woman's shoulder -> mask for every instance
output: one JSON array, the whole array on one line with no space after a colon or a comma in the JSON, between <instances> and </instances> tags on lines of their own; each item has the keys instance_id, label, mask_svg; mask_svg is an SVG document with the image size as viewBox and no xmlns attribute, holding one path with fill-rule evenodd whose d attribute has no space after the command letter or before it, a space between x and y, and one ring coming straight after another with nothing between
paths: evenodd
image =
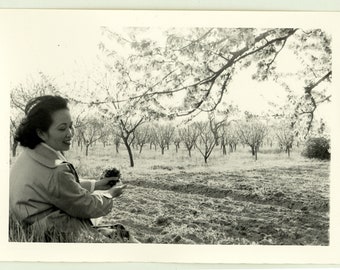
<instances>
[{"instance_id":1,"label":"woman's shoulder","mask_svg":"<svg viewBox=\"0 0 340 270\"><path fill-rule=\"evenodd\" d=\"M55 166L54 171L59 172L72 172L72 169L73 165L71 163L63 161L59 161L61 162L56 163L56 168Z\"/></svg>"},{"instance_id":2,"label":"woman's shoulder","mask_svg":"<svg viewBox=\"0 0 340 270\"><path fill-rule=\"evenodd\" d=\"M11 170L16 170L20 169L31 168L33 171L33 168L36 163L28 154L26 150L27 149L24 149L15 160L12 165L11 168Z\"/></svg>"},{"instance_id":3,"label":"woman's shoulder","mask_svg":"<svg viewBox=\"0 0 340 270\"><path fill-rule=\"evenodd\" d=\"M72 174L76 181L79 182L79 178L77 173L72 163L67 162L63 161L55 168L55 172L58 174L63 174L65 173Z\"/></svg>"},{"instance_id":4,"label":"woman's shoulder","mask_svg":"<svg viewBox=\"0 0 340 270\"><path fill-rule=\"evenodd\" d=\"M34 160L31 156L28 155L26 151L23 151L11 167L10 172L10 181L13 183L34 183L50 178L53 173L53 169L47 167Z\"/></svg>"},{"instance_id":5,"label":"woman's shoulder","mask_svg":"<svg viewBox=\"0 0 340 270\"><path fill-rule=\"evenodd\" d=\"M41 155L34 150L35 149L31 149L25 148L20 154L13 163L11 167L11 171L25 171L31 174L40 174L44 171L51 173L61 171L69 171L68 163L62 160L58 159L51 159Z\"/></svg>"},{"instance_id":6,"label":"woman's shoulder","mask_svg":"<svg viewBox=\"0 0 340 270\"><path fill-rule=\"evenodd\" d=\"M21 155L18 159L20 159L20 162L28 163L32 162L48 168L51 169L55 169L59 167L61 165L63 165L64 161L59 158L58 155L54 153L42 145L39 145L34 148L35 149L25 148Z\"/></svg>"}]
</instances>

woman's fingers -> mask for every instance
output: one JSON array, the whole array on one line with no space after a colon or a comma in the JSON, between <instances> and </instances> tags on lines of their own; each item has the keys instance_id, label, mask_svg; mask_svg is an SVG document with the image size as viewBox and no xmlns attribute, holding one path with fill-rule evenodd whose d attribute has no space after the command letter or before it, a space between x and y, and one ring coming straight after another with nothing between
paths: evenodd
<instances>
[{"instance_id":1,"label":"woman's fingers","mask_svg":"<svg viewBox=\"0 0 340 270\"><path fill-rule=\"evenodd\" d=\"M115 186L110 189L110 194L111 192L112 197L116 197L120 196L123 192L123 191L126 187L126 185L122 185L118 186Z\"/></svg>"},{"instance_id":2,"label":"woman's fingers","mask_svg":"<svg viewBox=\"0 0 340 270\"><path fill-rule=\"evenodd\" d=\"M105 177L101 179L103 180L108 181L117 180L115 181L119 180L119 177L115 176L116 177Z\"/></svg>"}]
</instances>

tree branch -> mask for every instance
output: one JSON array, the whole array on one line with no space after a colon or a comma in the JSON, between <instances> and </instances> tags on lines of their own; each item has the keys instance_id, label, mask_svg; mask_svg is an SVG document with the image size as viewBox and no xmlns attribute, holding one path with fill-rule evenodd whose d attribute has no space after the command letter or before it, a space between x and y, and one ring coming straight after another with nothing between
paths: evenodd
<instances>
[{"instance_id":1,"label":"tree branch","mask_svg":"<svg viewBox=\"0 0 340 270\"><path fill-rule=\"evenodd\" d=\"M267 43L263 45L254 50L239 57L237 60L238 61L246 57L256 53L268 46L276 42L286 40L295 33L298 29L290 29L290 30L287 35L282 37L276 38L266 42ZM272 31L268 31L255 38L255 44L266 38L270 33ZM240 51L246 51L250 49L247 45L245 48Z\"/></svg>"},{"instance_id":2,"label":"tree branch","mask_svg":"<svg viewBox=\"0 0 340 270\"><path fill-rule=\"evenodd\" d=\"M315 83L311 83L311 84L305 87L305 93L309 94L310 95L311 95L311 91L316 87L322 82L327 79L332 75L332 71L328 71L325 75L316 82Z\"/></svg>"},{"instance_id":3,"label":"tree branch","mask_svg":"<svg viewBox=\"0 0 340 270\"><path fill-rule=\"evenodd\" d=\"M213 30L213 28L210 29L205 33L201 36L195 40L191 41L190 43L179 49L176 50L179 51L186 49L188 47L189 47L195 43L196 43L202 40L208 36Z\"/></svg>"}]
</instances>

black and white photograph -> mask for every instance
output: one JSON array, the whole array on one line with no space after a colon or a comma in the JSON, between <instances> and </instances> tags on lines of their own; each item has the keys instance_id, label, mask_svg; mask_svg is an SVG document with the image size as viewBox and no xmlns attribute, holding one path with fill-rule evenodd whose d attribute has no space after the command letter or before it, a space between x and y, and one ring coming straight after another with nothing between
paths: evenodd
<instances>
[{"instance_id":1,"label":"black and white photograph","mask_svg":"<svg viewBox=\"0 0 340 270\"><path fill-rule=\"evenodd\" d=\"M170 255L172 250L191 252L218 249L215 255L222 261L234 261L234 254L246 260L260 259L271 262L277 257L298 262L304 259L313 261L327 253L329 263L337 260L333 249L339 246L339 215L335 188L340 184L334 163L337 158L335 136L339 114L334 59L338 59L339 32L334 23L339 14L210 12L21 10L17 11L2 11L2 27L0 51L3 62L3 95L8 102L7 131L4 183L4 205L5 243L11 249L41 245L45 252L61 248L59 255L53 254L51 260L80 260L90 261L109 260L106 253L96 258L85 253L71 258L72 249L95 248L142 251L150 250L145 260L154 261L183 261L184 254ZM140 261L142 256L131 253L127 260ZM187 260L200 260L200 255L194 254ZM280 251L292 253L285 257Z\"/></svg>"}]
</instances>

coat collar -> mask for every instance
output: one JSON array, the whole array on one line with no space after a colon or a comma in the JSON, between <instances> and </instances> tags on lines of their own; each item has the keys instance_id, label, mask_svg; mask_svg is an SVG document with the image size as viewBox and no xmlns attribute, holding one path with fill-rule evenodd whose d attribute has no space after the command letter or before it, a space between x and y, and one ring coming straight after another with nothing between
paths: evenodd
<instances>
[{"instance_id":1,"label":"coat collar","mask_svg":"<svg viewBox=\"0 0 340 270\"><path fill-rule=\"evenodd\" d=\"M51 168L55 168L59 165L64 162L58 155L58 153L49 147L48 147L42 143L40 143L33 149L26 148L25 150L29 156L39 163L47 167Z\"/></svg>"}]
</instances>

